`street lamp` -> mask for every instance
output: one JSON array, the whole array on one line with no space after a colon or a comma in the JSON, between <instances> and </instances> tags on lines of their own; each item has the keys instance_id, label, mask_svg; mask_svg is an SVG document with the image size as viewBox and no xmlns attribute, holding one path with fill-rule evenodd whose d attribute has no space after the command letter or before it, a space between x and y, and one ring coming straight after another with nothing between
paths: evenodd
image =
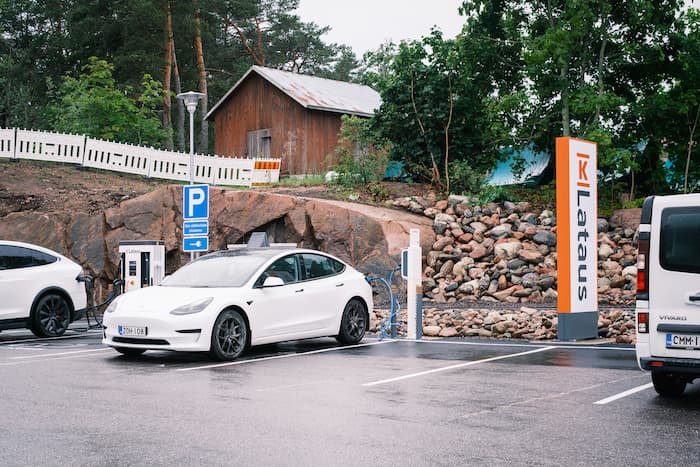
<instances>
[{"instance_id":1,"label":"street lamp","mask_svg":"<svg viewBox=\"0 0 700 467\"><path fill-rule=\"evenodd\" d=\"M205 94L192 91L189 92L177 94L177 99L183 100L189 114L190 130L190 165L189 169L190 173L190 185L194 184L194 116L199 100L205 96Z\"/></svg>"},{"instance_id":2,"label":"street lamp","mask_svg":"<svg viewBox=\"0 0 700 467\"><path fill-rule=\"evenodd\" d=\"M194 114L199 100L205 96L205 94L192 91L189 92L177 94L177 99L183 100L189 114L190 130L190 163L189 167L190 185L194 185ZM190 252L190 261L194 260L195 256L195 252Z\"/></svg>"}]
</instances>

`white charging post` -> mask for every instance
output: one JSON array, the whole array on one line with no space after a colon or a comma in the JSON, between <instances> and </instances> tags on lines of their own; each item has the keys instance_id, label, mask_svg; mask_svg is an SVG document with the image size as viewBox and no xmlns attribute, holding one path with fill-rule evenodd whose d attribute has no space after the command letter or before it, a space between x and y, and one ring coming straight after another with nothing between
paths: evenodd
<instances>
[{"instance_id":1,"label":"white charging post","mask_svg":"<svg viewBox=\"0 0 700 467\"><path fill-rule=\"evenodd\" d=\"M407 335L408 339L420 339L422 335L422 251L420 245L420 229L410 229L410 237L407 258Z\"/></svg>"}]
</instances>

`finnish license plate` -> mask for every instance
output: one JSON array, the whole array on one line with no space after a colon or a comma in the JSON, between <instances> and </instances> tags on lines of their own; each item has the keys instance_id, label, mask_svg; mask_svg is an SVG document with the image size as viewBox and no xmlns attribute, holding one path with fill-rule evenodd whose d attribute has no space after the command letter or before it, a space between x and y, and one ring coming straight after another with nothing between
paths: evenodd
<instances>
[{"instance_id":1,"label":"finnish license plate","mask_svg":"<svg viewBox=\"0 0 700 467\"><path fill-rule=\"evenodd\" d=\"M666 348L691 349L700 349L700 335L675 334L671 333L666 333Z\"/></svg>"},{"instance_id":2,"label":"finnish license plate","mask_svg":"<svg viewBox=\"0 0 700 467\"><path fill-rule=\"evenodd\" d=\"M145 337L147 334L147 327L126 326L118 325L118 331L120 336L139 337Z\"/></svg>"}]
</instances>

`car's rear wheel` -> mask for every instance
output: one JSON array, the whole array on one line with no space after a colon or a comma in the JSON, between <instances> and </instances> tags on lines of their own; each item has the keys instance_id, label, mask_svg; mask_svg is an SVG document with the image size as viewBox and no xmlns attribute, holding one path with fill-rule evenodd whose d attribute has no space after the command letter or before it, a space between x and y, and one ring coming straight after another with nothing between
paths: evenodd
<instances>
[{"instance_id":1,"label":"car's rear wheel","mask_svg":"<svg viewBox=\"0 0 700 467\"><path fill-rule=\"evenodd\" d=\"M213 327L211 339L210 354L214 359L224 361L230 361L235 360L244 351L247 340L247 330L246 323L242 315L238 312L234 310L225 310L216 319Z\"/></svg>"},{"instance_id":2,"label":"car's rear wheel","mask_svg":"<svg viewBox=\"0 0 700 467\"><path fill-rule=\"evenodd\" d=\"M125 356L131 358L137 357L143 354L146 350L147 349L133 348L119 347L115 347L114 349Z\"/></svg>"},{"instance_id":3,"label":"car's rear wheel","mask_svg":"<svg viewBox=\"0 0 700 467\"><path fill-rule=\"evenodd\" d=\"M358 344L363 338L367 327L368 317L364 304L359 299L351 299L346 305L344 310L339 333L336 339L343 344Z\"/></svg>"},{"instance_id":4,"label":"car's rear wheel","mask_svg":"<svg viewBox=\"0 0 700 467\"><path fill-rule=\"evenodd\" d=\"M686 382L682 379L670 374L656 372L652 372L652 381L655 389L658 394L663 397L678 397L682 395L686 386Z\"/></svg>"},{"instance_id":5,"label":"car's rear wheel","mask_svg":"<svg viewBox=\"0 0 700 467\"><path fill-rule=\"evenodd\" d=\"M70 306L63 296L54 293L50 293L39 299L34 308L31 318L31 329L34 334L39 337L57 337L63 335L68 328L70 321Z\"/></svg>"}]
</instances>

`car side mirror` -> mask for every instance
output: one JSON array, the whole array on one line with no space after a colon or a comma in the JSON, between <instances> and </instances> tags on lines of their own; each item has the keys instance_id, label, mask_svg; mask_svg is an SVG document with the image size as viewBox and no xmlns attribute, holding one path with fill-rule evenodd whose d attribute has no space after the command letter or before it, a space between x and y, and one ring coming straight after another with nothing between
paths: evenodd
<instances>
[{"instance_id":1,"label":"car side mirror","mask_svg":"<svg viewBox=\"0 0 700 467\"><path fill-rule=\"evenodd\" d=\"M269 287L276 287L285 285L285 284L284 280L278 277L277 277L269 276L271 277L267 277L263 283L262 287L264 288Z\"/></svg>"}]
</instances>

